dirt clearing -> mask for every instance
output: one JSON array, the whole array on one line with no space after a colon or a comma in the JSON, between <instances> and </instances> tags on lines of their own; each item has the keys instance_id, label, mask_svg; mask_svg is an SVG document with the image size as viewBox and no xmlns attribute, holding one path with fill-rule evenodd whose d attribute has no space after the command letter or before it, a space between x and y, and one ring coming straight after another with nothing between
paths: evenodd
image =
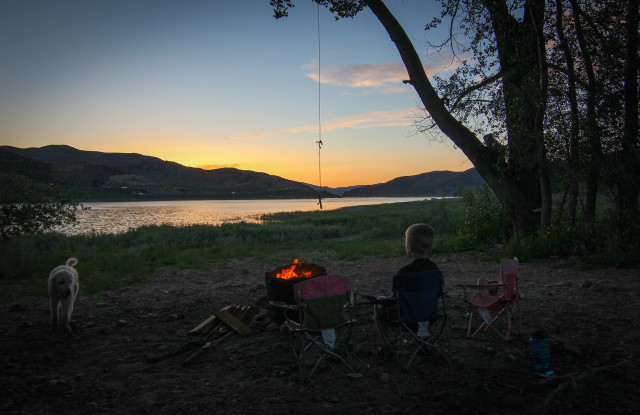
<instances>
[{"instance_id":1,"label":"dirt clearing","mask_svg":"<svg viewBox=\"0 0 640 415\"><path fill-rule=\"evenodd\" d=\"M353 338L358 350L356 365L364 377L351 380L341 366L329 365L306 384L299 380L288 338L267 315L264 273L288 262L252 259L210 264L207 270L160 268L148 281L125 289L88 296L80 290L73 317L71 336L49 334L46 278L49 270L43 270L42 296L24 296L0 307L1 396L0 414L184 414L207 413L232 414L319 414L454 413L458 414L513 413L640 413L638 351L640 347L640 273L638 268L576 271L570 261L554 259L520 263L524 334L508 343L491 336L466 339L467 312L458 284L498 278L499 264L476 259L472 254L447 254L432 258L444 271L454 363L449 367L434 354L413 364L409 371L401 371L393 361L383 360L378 354L371 309L360 306ZM355 291L362 294L389 294L391 275L409 260L402 258L337 261L309 253L300 260L324 266L329 273L350 276ZM252 306L252 312L243 319L254 333L246 336L231 334L184 365L201 339L187 333L217 310L229 305ZM547 378L533 373L528 334L540 328L550 334L555 375ZM22 292L21 284L4 285L3 290Z\"/></svg>"}]
</instances>

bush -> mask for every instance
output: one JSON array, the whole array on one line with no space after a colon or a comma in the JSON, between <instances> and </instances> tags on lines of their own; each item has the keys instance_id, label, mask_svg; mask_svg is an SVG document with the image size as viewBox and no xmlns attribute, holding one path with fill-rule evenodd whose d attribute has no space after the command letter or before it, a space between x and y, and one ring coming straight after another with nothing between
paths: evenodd
<instances>
[{"instance_id":1,"label":"bush","mask_svg":"<svg viewBox=\"0 0 640 415\"><path fill-rule=\"evenodd\" d=\"M502 243L510 238L512 234L512 228L511 223L506 212L493 193L484 183L476 192L466 189L460 190L464 208L464 217L458 228L457 233L461 246L468 248L472 248L495 245L497 243Z\"/></svg>"},{"instance_id":2,"label":"bush","mask_svg":"<svg viewBox=\"0 0 640 415\"><path fill-rule=\"evenodd\" d=\"M622 266L629 266L638 263L640 256L640 232L634 228L634 222L628 213L621 214L616 211L609 211L599 216L597 222L593 224L578 223L572 226L564 222L557 222L541 230L537 234L521 239L513 236L505 243L503 255L507 257L515 256L523 260L535 258L564 257L580 257L584 259L584 266L591 267Z\"/></svg>"},{"instance_id":3,"label":"bush","mask_svg":"<svg viewBox=\"0 0 640 415\"><path fill-rule=\"evenodd\" d=\"M598 227L594 229L593 233L589 233L589 246L598 252L590 257L589 263L595 266L628 266L636 264L640 261L640 222L638 216L628 212L621 212L616 210L612 210L605 216L601 220Z\"/></svg>"},{"instance_id":4,"label":"bush","mask_svg":"<svg viewBox=\"0 0 640 415\"><path fill-rule=\"evenodd\" d=\"M0 187L0 237L4 239L15 237L20 235L41 233L55 227L75 223L77 219L76 212L80 209L88 209L73 199L54 189L37 189L30 180L23 176L11 176L4 185Z\"/></svg>"}]
</instances>

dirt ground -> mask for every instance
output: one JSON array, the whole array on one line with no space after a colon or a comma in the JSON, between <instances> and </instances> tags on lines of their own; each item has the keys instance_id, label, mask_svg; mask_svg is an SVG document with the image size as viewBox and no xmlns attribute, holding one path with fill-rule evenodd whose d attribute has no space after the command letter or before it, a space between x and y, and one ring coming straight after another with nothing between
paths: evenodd
<instances>
[{"instance_id":1,"label":"dirt ground","mask_svg":"<svg viewBox=\"0 0 640 415\"><path fill-rule=\"evenodd\" d=\"M441 255L433 258L445 274L453 363L449 366L435 353L420 359L406 372L379 355L370 306L358 307L353 339L357 351L356 367L364 376L354 380L338 365L329 364L309 382L300 381L287 334L280 331L267 312L264 273L291 261L253 259L211 264L206 270L162 268L145 283L88 297L81 289L73 316L71 335L49 334L45 276L42 297L24 296L0 307L0 389L0 414L199 414L322 414L451 413L462 414L559 413L640 413L639 374L639 268L578 271L570 260L552 259L521 263L520 276L524 327L523 335L507 342L490 335L466 339L467 313L458 284L498 278L499 264L478 260L472 253ZM389 293L390 276L408 261L404 258L346 261L328 260L316 254L302 255L300 260L324 266L330 273L350 276L354 290L363 294ZM185 333L226 305L252 305L252 310L244 320L254 331L245 337L234 332L184 365L185 360L202 344L203 337ZM528 335L539 328L549 332L555 374L548 377L534 374ZM4 285L2 289L21 291L21 285Z\"/></svg>"}]
</instances>

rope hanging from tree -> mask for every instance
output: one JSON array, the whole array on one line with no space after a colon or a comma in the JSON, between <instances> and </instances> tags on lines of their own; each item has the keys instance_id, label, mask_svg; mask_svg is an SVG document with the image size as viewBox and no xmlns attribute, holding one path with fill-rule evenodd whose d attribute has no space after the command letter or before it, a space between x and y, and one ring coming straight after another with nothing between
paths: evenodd
<instances>
[{"instance_id":1,"label":"rope hanging from tree","mask_svg":"<svg viewBox=\"0 0 640 415\"><path fill-rule=\"evenodd\" d=\"M321 162L321 149L323 144L322 139L321 109L321 48L320 25L320 5L321 4L317 3L317 30L318 52L318 141L315 142L318 146L318 165L319 183L318 204L320 209L322 209L322 185Z\"/></svg>"}]
</instances>

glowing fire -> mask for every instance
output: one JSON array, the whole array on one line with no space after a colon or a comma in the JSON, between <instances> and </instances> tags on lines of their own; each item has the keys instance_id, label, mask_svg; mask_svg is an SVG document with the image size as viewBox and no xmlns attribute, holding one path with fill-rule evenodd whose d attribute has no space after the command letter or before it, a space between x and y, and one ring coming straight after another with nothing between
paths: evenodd
<instances>
[{"instance_id":1,"label":"glowing fire","mask_svg":"<svg viewBox=\"0 0 640 415\"><path fill-rule=\"evenodd\" d=\"M291 266L287 268L283 268L281 271L276 274L276 278L284 279L301 278L309 278L313 275L311 271L304 271L301 269L302 265L296 257Z\"/></svg>"}]
</instances>

